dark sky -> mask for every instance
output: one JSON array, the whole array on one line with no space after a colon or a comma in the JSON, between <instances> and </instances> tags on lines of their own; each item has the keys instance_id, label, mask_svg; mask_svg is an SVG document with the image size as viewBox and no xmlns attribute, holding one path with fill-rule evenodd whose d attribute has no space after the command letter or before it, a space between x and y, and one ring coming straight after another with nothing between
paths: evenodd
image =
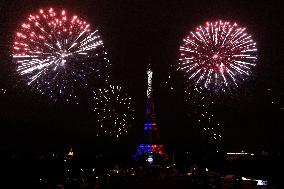
<instances>
[{"instance_id":1,"label":"dark sky","mask_svg":"<svg viewBox=\"0 0 284 189\"><path fill-rule=\"evenodd\" d=\"M0 5L0 80L0 86L7 89L7 93L0 96L0 149L9 150L30 150L37 151L56 150L60 151L68 145L72 145L84 152L95 151L108 148L110 152L120 151L134 153L143 129L146 92L146 67L150 59L155 73L154 86L158 122L161 130L162 137L170 152L186 149L191 150L197 150L201 147L206 149L204 139L198 129L193 126L193 118L190 114L190 108L185 102L183 92L183 81L180 74L170 69L170 65L178 65L178 48L182 39L192 28L209 20L221 19L231 21L235 21L246 27L256 41L259 55L258 63L253 75L239 90L239 95L229 94L225 99L216 98L217 104L214 110L223 124L223 147L228 150L280 150L284 123L284 108L283 47L283 13L284 7L282 1L218 1L190 0L169 1L133 0L61 1L13 0L9 1L1 0ZM99 139L94 137L96 124L91 121L90 107L81 105L77 106L60 103L56 104L45 98L29 91L18 82L18 78L13 72L13 66L9 55L14 32L27 15L45 7L65 8L68 12L77 14L99 29L109 53L113 65L112 69L113 81L120 83L126 87L130 96L134 98L135 122L128 135L117 142L107 139ZM174 90L170 91L165 82L169 73L175 78L172 82Z\"/></svg>"}]
</instances>

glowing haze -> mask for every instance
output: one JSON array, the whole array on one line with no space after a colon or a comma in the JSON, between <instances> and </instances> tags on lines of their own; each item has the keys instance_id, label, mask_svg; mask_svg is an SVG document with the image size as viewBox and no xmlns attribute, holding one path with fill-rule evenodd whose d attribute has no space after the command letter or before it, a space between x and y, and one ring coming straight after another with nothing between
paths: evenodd
<instances>
[{"instance_id":1,"label":"glowing haze","mask_svg":"<svg viewBox=\"0 0 284 189\"><path fill-rule=\"evenodd\" d=\"M251 73L251 68L256 65L257 55L257 51L256 44L248 33L246 33L246 28L241 27L237 24L219 20L215 22L208 22L203 25L198 26L195 30L190 32L189 35L184 38L180 47L179 70L183 71L188 81L198 88L203 89L207 89L213 91L226 91L227 88L233 87L237 87L240 82L248 77Z\"/></svg>"},{"instance_id":2,"label":"glowing haze","mask_svg":"<svg viewBox=\"0 0 284 189\"><path fill-rule=\"evenodd\" d=\"M78 87L84 87L88 85L87 78L93 72L98 78L102 76L102 67L106 67L110 64L107 57L107 53L104 49L103 42L97 30L91 31L91 25L76 15L71 16L64 10L57 11L51 8L47 10L39 10L39 13L29 15L16 32L13 45L12 54L16 66L16 70L21 77L25 80L27 84L40 93L45 94L56 100L61 99L68 101L73 100L78 101L76 91Z\"/></svg>"}]
</instances>

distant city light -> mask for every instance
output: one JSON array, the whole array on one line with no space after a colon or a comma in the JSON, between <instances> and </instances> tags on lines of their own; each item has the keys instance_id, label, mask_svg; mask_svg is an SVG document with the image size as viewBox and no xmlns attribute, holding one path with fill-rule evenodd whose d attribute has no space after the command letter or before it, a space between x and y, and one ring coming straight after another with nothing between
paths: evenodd
<instances>
[{"instance_id":1,"label":"distant city light","mask_svg":"<svg viewBox=\"0 0 284 189\"><path fill-rule=\"evenodd\" d=\"M267 186L268 185L268 181L264 180L255 179L251 178L242 177L242 180L246 181L244 180L251 181L256 181L257 182L257 186Z\"/></svg>"},{"instance_id":2,"label":"distant city light","mask_svg":"<svg viewBox=\"0 0 284 189\"><path fill-rule=\"evenodd\" d=\"M253 153L241 152L228 152L227 155L249 155L254 156L254 154Z\"/></svg>"},{"instance_id":3,"label":"distant city light","mask_svg":"<svg viewBox=\"0 0 284 189\"><path fill-rule=\"evenodd\" d=\"M151 155L150 154L147 160L148 163L152 164L153 162L153 156Z\"/></svg>"}]
</instances>

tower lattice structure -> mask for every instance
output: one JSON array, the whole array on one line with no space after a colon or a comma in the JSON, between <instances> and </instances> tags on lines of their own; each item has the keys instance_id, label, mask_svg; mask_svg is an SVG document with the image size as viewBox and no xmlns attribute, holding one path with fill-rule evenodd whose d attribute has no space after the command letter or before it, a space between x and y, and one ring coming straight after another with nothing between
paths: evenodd
<instances>
[{"instance_id":1,"label":"tower lattice structure","mask_svg":"<svg viewBox=\"0 0 284 189\"><path fill-rule=\"evenodd\" d=\"M147 94L146 111L144 127L144 135L142 139L142 143L140 144L136 153L135 158L137 160L140 158L145 158L146 161L150 164L151 164L155 161L156 157L160 157L164 160L168 160L168 154L166 153L165 146L161 143L160 139L159 130L156 119L155 112L152 82L153 72L149 67L147 70Z\"/></svg>"}]
</instances>

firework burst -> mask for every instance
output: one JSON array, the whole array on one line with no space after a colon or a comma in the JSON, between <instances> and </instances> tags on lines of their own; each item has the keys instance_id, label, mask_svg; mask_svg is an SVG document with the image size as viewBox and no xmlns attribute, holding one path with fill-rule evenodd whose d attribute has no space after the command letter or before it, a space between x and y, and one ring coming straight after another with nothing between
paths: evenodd
<instances>
[{"instance_id":1,"label":"firework burst","mask_svg":"<svg viewBox=\"0 0 284 189\"><path fill-rule=\"evenodd\" d=\"M110 85L109 87L101 89L94 91L95 108L94 109L99 126L99 132L98 136L101 135L106 135L113 136L117 138L123 134L127 134L128 130L134 119L134 111L131 102L131 98L127 94L123 92L122 88L120 86L116 86Z\"/></svg>"},{"instance_id":2,"label":"firework burst","mask_svg":"<svg viewBox=\"0 0 284 189\"><path fill-rule=\"evenodd\" d=\"M107 57L107 53L104 49L103 42L97 30L91 31L90 24L77 16L69 16L65 10L56 11L51 8L48 10L40 10L38 14L30 15L17 31L15 37L12 52L12 56L16 65L16 70L21 77L25 80L27 84L41 93L47 95L56 100L61 98L67 101L77 99L76 90L77 87L86 87L88 84L88 76L94 73L95 77L99 79L107 80L107 76L104 75L103 70L108 67L109 61Z\"/></svg>"},{"instance_id":3,"label":"firework burst","mask_svg":"<svg viewBox=\"0 0 284 189\"><path fill-rule=\"evenodd\" d=\"M252 67L256 66L257 54L256 44L250 35L246 33L246 28L241 27L236 23L224 22L220 20L215 22L208 22L204 25L198 26L195 31L192 31L187 37L183 39L182 45L180 47L180 59L179 70L184 72L188 81L196 87L202 89L207 89L213 91L226 91L227 88L234 87L238 87L239 83L250 75Z\"/></svg>"}]
</instances>

